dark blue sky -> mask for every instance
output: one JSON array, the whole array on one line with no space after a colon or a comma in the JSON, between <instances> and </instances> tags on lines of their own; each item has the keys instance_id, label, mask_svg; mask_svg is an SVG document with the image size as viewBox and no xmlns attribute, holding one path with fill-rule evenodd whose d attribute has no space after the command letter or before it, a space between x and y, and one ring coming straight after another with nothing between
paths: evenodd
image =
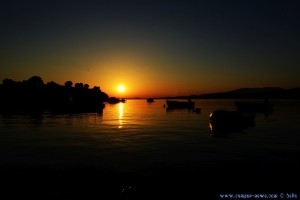
<instances>
[{"instance_id":1,"label":"dark blue sky","mask_svg":"<svg viewBox=\"0 0 300 200\"><path fill-rule=\"evenodd\" d=\"M107 90L112 90L115 84L124 83L131 91L130 95L141 93L142 89L137 87L135 83L139 82L140 86L154 94L160 88L157 95L170 92L169 95L199 93L213 91L221 91L244 87L262 87L266 86L295 87L300 86L300 56L300 2L287 0L277 1L240 0L232 1L153 1L148 0L140 1L65 1L12 1L2 2L0 8L1 25L0 36L0 79L9 78L16 80L24 80L33 75L40 75L47 81L62 83L67 80L86 82L92 85L98 85ZM155 84L148 80L156 80Z\"/></svg>"}]
</instances>

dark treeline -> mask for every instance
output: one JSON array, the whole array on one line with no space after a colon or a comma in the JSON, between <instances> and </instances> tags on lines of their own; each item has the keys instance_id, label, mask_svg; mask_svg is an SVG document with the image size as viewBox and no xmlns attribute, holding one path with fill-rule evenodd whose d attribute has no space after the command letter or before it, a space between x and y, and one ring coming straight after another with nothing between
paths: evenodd
<instances>
[{"instance_id":1,"label":"dark treeline","mask_svg":"<svg viewBox=\"0 0 300 200\"><path fill-rule=\"evenodd\" d=\"M96 87L90 89L88 84L78 83L73 84L72 81L66 81L64 85L60 85L52 81L45 84L41 77L37 76L34 76L26 80L19 82L7 78L3 80L2 85L0 83L0 112L4 113L19 112L41 113L45 111L50 112L64 113L85 112L102 112L104 106L104 102L108 100L108 95L100 90L100 87Z\"/></svg>"}]
</instances>

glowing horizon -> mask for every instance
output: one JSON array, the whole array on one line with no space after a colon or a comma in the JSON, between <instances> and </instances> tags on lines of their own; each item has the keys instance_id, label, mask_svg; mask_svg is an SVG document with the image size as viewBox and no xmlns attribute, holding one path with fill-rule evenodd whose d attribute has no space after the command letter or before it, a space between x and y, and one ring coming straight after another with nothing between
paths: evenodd
<instances>
[{"instance_id":1,"label":"glowing horizon","mask_svg":"<svg viewBox=\"0 0 300 200\"><path fill-rule=\"evenodd\" d=\"M241 88L270 87L293 88L300 86L299 48L300 44L298 25L300 21L299 8L298 2L252 2L238 1L234 3L217 3L205 2L192 4L188 2L156 2L155 6L146 0L138 3L118 1L113 5L108 2L91 2L87 4L73 2L71 7L63 0L59 5L55 2L34 4L30 4L20 1L17 7L13 2L8 1L1 7L0 18L5 19L0 22L3 29L0 33L1 46L0 73L0 81L7 78L17 81L23 81L35 75L41 77L45 83L53 81L61 85L70 80L74 83L80 83L89 84L90 88L96 86L109 95L122 98L198 95L206 93L223 92ZM125 90L121 92L115 88L124 84ZM66 9L58 9L63 5ZM26 13L23 17L19 13Z\"/></svg>"}]
</instances>

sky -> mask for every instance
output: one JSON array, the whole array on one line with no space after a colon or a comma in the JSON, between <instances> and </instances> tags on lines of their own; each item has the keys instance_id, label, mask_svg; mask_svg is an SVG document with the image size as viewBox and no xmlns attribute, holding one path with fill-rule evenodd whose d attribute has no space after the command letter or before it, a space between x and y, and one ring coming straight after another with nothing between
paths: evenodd
<instances>
[{"instance_id":1,"label":"sky","mask_svg":"<svg viewBox=\"0 0 300 200\"><path fill-rule=\"evenodd\" d=\"M170 0L161 1L153 0L134 1L130 0L93 1L87 0L83 1L47 0L41 1L21 0L1 1L0 12L0 80L7 78L17 81L26 80L35 75L40 76L45 83L52 81L62 85L67 81L87 83L91 87L98 86L110 96L114 96L122 98L171 96L188 95L228 91L245 87L276 87L289 88L300 87L300 1L293 0L227 0L222 1L210 0L206 1L186 0L182 1ZM117 90L118 85L123 85L125 89L122 93Z\"/></svg>"}]
</instances>

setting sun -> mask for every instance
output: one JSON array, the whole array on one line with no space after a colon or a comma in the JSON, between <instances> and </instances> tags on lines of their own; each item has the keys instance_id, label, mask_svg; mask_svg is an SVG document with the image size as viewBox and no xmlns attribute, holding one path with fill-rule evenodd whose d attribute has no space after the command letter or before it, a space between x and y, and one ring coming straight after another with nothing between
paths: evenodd
<instances>
[{"instance_id":1,"label":"setting sun","mask_svg":"<svg viewBox=\"0 0 300 200\"><path fill-rule=\"evenodd\" d=\"M125 88L124 86L120 85L121 86L117 86L119 87L117 88L119 92L124 92Z\"/></svg>"}]
</instances>

